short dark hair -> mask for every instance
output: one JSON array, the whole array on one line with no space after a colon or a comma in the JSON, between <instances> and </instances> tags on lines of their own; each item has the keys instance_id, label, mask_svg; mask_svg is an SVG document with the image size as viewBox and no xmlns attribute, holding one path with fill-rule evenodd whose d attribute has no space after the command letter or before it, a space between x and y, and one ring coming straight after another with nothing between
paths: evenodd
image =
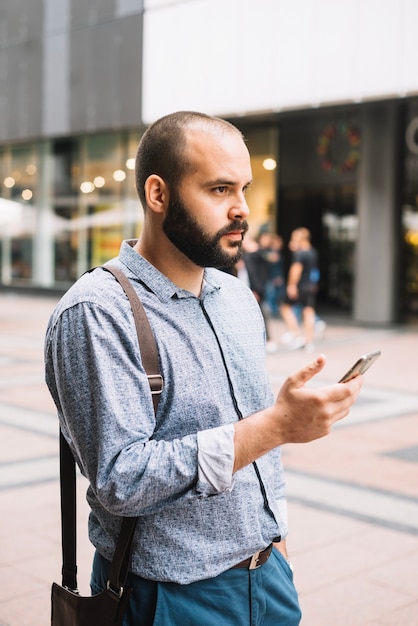
<instances>
[{"instance_id":1,"label":"short dark hair","mask_svg":"<svg viewBox=\"0 0 418 626\"><path fill-rule=\"evenodd\" d=\"M170 189L175 189L185 173L194 166L186 157L185 147L187 139L185 130L190 126L215 127L221 131L237 132L242 136L239 130L232 124L220 118L210 116L204 113L189 111L179 111L160 118L148 127L141 139L137 151L135 169L135 176L136 188L143 207L146 208L144 184L150 175L155 174L164 179Z\"/></svg>"},{"instance_id":2,"label":"short dark hair","mask_svg":"<svg viewBox=\"0 0 418 626\"><path fill-rule=\"evenodd\" d=\"M311 240L311 234L309 230L305 227L298 227L290 234L299 236L302 240L310 242Z\"/></svg>"}]
</instances>

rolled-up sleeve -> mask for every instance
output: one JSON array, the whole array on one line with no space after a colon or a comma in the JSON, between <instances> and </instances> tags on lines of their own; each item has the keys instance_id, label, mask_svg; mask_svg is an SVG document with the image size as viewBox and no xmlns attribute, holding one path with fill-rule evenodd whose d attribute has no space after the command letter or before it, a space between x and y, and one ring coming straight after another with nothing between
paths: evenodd
<instances>
[{"instance_id":1,"label":"rolled-up sleeve","mask_svg":"<svg viewBox=\"0 0 418 626\"><path fill-rule=\"evenodd\" d=\"M234 424L229 424L223 426L199 432L197 435L198 443L198 478L197 491L204 496L208 496L226 492L231 490L233 485L234 443Z\"/></svg>"}]
</instances>

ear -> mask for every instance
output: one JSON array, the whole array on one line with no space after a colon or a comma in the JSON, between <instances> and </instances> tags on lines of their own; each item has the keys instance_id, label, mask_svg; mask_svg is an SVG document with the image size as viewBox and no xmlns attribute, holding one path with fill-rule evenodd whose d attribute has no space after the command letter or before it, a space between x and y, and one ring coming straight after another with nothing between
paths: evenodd
<instances>
[{"instance_id":1,"label":"ear","mask_svg":"<svg viewBox=\"0 0 418 626\"><path fill-rule=\"evenodd\" d=\"M164 213L169 199L168 187L163 178L155 174L151 174L147 179L144 186L145 196L147 207L155 213Z\"/></svg>"}]
</instances>

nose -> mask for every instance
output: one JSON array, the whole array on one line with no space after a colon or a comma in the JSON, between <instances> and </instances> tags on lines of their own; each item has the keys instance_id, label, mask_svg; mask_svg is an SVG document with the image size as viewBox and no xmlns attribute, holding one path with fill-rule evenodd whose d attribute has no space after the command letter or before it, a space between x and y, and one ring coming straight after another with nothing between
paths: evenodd
<instances>
[{"instance_id":1,"label":"nose","mask_svg":"<svg viewBox=\"0 0 418 626\"><path fill-rule=\"evenodd\" d=\"M235 198L230 210L229 214L230 218L235 219L245 219L249 216L250 212L247 202L245 194L241 191Z\"/></svg>"}]
</instances>

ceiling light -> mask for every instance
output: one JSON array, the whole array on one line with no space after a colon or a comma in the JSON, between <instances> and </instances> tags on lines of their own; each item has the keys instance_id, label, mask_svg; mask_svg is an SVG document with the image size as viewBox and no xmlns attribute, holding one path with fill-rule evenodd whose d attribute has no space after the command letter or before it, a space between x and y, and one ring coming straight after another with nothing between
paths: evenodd
<instances>
[{"instance_id":1,"label":"ceiling light","mask_svg":"<svg viewBox=\"0 0 418 626\"><path fill-rule=\"evenodd\" d=\"M95 186L91 181L85 181L81 183L80 188L81 192L84 193L90 193L94 190Z\"/></svg>"},{"instance_id":2,"label":"ceiling light","mask_svg":"<svg viewBox=\"0 0 418 626\"><path fill-rule=\"evenodd\" d=\"M24 200L29 200L32 198L33 194L33 192L29 189L27 188L22 191L21 195Z\"/></svg>"},{"instance_id":3,"label":"ceiling light","mask_svg":"<svg viewBox=\"0 0 418 626\"><path fill-rule=\"evenodd\" d=\"M14 178L10 176L9 176L4 179L4 186L8 188L12 188L15 184L16 182Z\"/></svg>"},{"instance_id":4,"label":"ceiling light","mask_svg":"<svg viewBox=\"0 0 418 626\"><path fill-rule=\"evenodd\" d=\"M102 176L99 176L95 177L93 182L94 182L95 187L100 188L104 186L105 184L105 180Z\"/></svg>"},{"instance_id":5,"label":"ceiling light","mask_svg":"<svg viewBox=\"0 0 418 626\"><path fill-rule=\"evenodd\" d=\"M113 177L115 181L120 182L122 182L126 177L126 172L122 170L118 169L120 170L115 170L113 173Z\"/></svg>"},{"instance_id":6,"label":"ceiling light","mask_svg":"<svg viewBox=\"0 0 418 626\"><path fill-rule=\"evenodd\" d=\"M264 158L263 165L264 169L271 171L275 169L276 169L277 164L275 159L271 158L266 158L265 160Z\"/></svg>"}]
</instances>

